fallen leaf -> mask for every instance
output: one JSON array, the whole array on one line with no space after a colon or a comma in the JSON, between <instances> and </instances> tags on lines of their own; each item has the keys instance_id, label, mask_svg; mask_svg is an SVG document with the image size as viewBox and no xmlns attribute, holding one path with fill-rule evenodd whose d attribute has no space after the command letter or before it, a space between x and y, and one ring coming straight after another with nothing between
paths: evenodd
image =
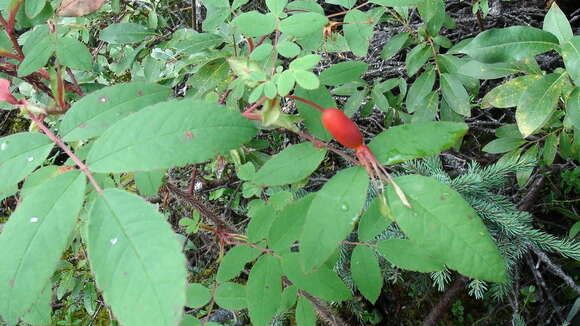
<instances>
[{"instance_id":1,"label":"fallen leaf","mask_svg":"<svg viewBox=\"0 0 580 326\"><path fill-rule=\"evenodd\" d=\"M83 16L94 12L98 10L103 5L106 0L63 0L57 12L58 16L70 17L74 17Z\"/></svg>"}]
</instances>

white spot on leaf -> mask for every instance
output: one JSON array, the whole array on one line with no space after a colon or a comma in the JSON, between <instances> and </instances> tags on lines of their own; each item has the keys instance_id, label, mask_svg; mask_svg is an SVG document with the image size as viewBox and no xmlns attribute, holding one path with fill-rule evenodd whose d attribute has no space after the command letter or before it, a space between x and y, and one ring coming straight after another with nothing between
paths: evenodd
<instances>
[{"instance_id":1,"label":"white spot on leaf","mask_svg":"<svg viewBox=\"0 0 580 326\"><path fill-rule=\"evenodd\" d=\"M7 144L8 143L4 142L0 144L0 150L3 151L7 148Z\"/></svg>"},{"instance_id":2,"label":"white spot on leaf","mask_svg":"<svg viewBox=\"0 0 580 326\"><path fill-rule=\"evenodd\" d=\"M28 157L27 160L29 162L31 162L35 159L32 157Z\"/></svg>"},{"instance_id":3,"label":"white spot on leaf","mask_svg":"<svg viewBox=\"0 0 580 326\"><path fill-rule=\"evenodd\" d=\"M114 238L110 239L110 241L111 245L115 245L118 241L118 238Z\"/></svg>"},{"instance_id":4,"label":"white spot on leaf","mask_svg":"<svg viewBox=\"0 0 580 326\"><path fill-rule=\"evenodd\" d=\"M37 223L39 220L39 218L37 217L33 217L30 219L30 223Z\"/></svg>"}]
</instances>

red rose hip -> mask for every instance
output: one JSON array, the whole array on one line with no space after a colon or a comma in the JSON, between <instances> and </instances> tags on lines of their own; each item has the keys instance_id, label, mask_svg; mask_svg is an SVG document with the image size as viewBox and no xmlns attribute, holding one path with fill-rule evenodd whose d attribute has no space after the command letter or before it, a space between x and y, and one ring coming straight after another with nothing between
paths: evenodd
<instances>
[{"instance_id":1,"label":"red rose hip","mask_svg":"<svg viewBox=\"0 0 580 326\"><path fill-rule=\"evenodd\" d=\"M364 144L362 135L356 124L340 110L335 108L327 108L322 114L322 121L325 128L330 132L334 139L344 146L348 148L356 149L357 148Z\"/></svg>"}]
</instances>

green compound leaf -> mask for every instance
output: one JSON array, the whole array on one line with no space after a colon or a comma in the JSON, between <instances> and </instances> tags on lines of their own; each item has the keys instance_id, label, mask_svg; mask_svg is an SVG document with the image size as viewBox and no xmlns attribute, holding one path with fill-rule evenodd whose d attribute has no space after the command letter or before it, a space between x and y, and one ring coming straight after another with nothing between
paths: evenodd
<instances>
[{"instance_id":1,"label":"green compound leaf","mask_svg":"<svg viewBox=\"0 0 580 326\"><path fill-rule=\"evenodd\" d=\"M104 134L95 142L88 155L88 164L93 172L119 172L158 169L184 165L190 163L199 163L232 149L236 148L256 135L257 131L253 124L236 112L227 109L223 106L208 102L194 101L170 101L151 106L125 118L106 130Z\"/></svg>"},{"instance_id":2,"label":"green compound leaf","mask_svg":"<svg viewBox=\"0 0 580 326\"><path fill-rule=\"evenodd\" d=\"M241 14L235 18L231 23L238 28L242 34L252 37L258 37L263 36L269 34L275 30L276 26L276 17L271 14L262 14L256 11L249 11Z\"/></svg>"},{"instance_id":3,"label":"green compound leaf","mask_svg":"<svg viewBox=\"0 0 580 326\"><path fill-rule=\"evenodd\" d=\"M60 64L75 69L92 71L93 67L92 56L87 46L75 38L69 37L65 37L58 40L58 44L56 47L56 56Z\"/></svg>"},{"instance_id":4,"label":"green compound leaf","mask_svg":"<svg viewBox=\"0 0 580 326\"><path fill-rule=\"evenodd\" d=\"M440 271L444 269L444 264L425 251L421 246L412 241L403 239L387 239L377 243L378 250L389 262L398 267L407 270L425 273L429 272Z\"/></svg>"},{"instance_id":5,"label":"green compound leaf","mask_svg":"<svg viewBox=\"0 0 580 326\"><path fill-rule=\"evenodd\" d=\"M149 36L154 35L154 32L145 26L139 24L133 23L118 23L109 25L108 27L101 31L100 36L100 40L107 42L111 44L120 44L135 43L140 42L144 40Z\"/></svg>"},{"instance_id":6,"label":"green compound leaf","mask_svg":"<svg viewBox=\"0 0 580 326\"><path fill-rule=\"evenodd\" d=\"M351 232L365 203L369 180L366 171L360 167L353 167L341 171L329 180L320 191L318 191L309 208L300 242L301 255L304 269L307 273L319 267L327 261L336 250L341 241Z\"/></svg>"},{"instance_id":7,"label":"green compound leaf","mask_svg":"<svg viewBox=\"0 0 580 326\"><path fill-rule=\"evenodd\" d=\"M69 242L69 237L75 227L77 215L81 208L83 201L85 185L85 178L77 171L73 171L61 175L37 187L34 192L25 198L8 220L0 234L0 314L9 324L14 323L28 311L37 300L53 274L61 257Z\"/></svg>"},{"instance_id":8,"label":"green compound leaf","mask_svg":"<svg viewBox=\"0 0 580 326\"><path fill-rule=\"evenodd\" d=\"M133 83L120 84L104 88L87 95L77 102L67 111L61 124L60 133L65 141L72 141L81 140L101 135L107 129L116 122L132 113L136 112L150 105L155 104L168 99L171 93L171 89L167 87L155 84L151 84L144 82L131 82Z\"/></svg>"},{"instance_id":9,"label":"green compound leaf","mask_svg":"<svg viewBox=\"0 0 580 326\"><path fill-rule=\"evenodd\" d=\"M519 100L516 111L516 119L518 127L524 138L527 137L540 129L549 120L556 108L562 90L562 86L566 79L566 74L561 75L553 73L545 76L540 79L535 81L528 87Z\"/></svg>"},{"instance_id":10,"label":"green compound leaf","mask_svg":"<svg viewBox=\"0 0 580 326\"><path fill-rule=\"evenodd\" d=\"M516 77L493 89L485 95L482 101L482 106L486 108L490 107L503 108L516 107L522 95L533 82L541 78L541 75L523 75L525 76Z\"/></svg>"},{"instance_id":11,"label":"green compound leaf","mask_svg":"<svg viewBox=\"0 0 580 326\"><path fill-rule=\"evenodd\" d=\"M282 273L279 259L271 255L264 255L255 263L250 272L246 288L248 309L252 324L258 326L268 326L276 313L281 301L282 287L281 277Z\"/></svg>"},{"instance_id":12,"label":"green compound leaf","mask_svg":"<svg viewBox=\"0 0 580 326\"><path fill-rule=\"evenodd\" d=\"M295 315L296 321L298 326L316 326L316 319L317 321L315 310L312 303L307 299L303 296L299 296L296 308Z\"/></svg>"},{"instance_id":13,"label":"green compound leaf","mask_svg":"<svg viewBox=\"0 0 580 326\"><path fill-rule=\"evenodd\" d=\"M360 80L361 75L365 73L368 69L368 64L363 62L357 61L349 61L336 64L321 72L320 76L320 80L322 84L330 86L338 86L352 81L356 81Z\"/></svg>"},{"instance_id":14,"label":"green compound leaf","mask_svg":"<svg viewBox=\"0 0 580 326\"><path fill-rule=\"evenodd\" d=\"M279 27L281 32L293 36L302 37L307 36L312 33L318 31L322 32L323 27L328 23L328 18L324 15L312 12L305 13L297 13L281 21Z\"/></svg>"},{"instance_id":15,"label":"green compound leaf","mask_svg":"<svg viewBox=\"0 0 580 326\"><path fill-rule=\"evenodd\" d=\"M0 191L7 191L9 187L13 186L41 165L49 154L53 146L52 141L44 135L39 133L33 133L25 132L11 135L0 139Z\"/></svg>"},{"instance_id":16,"label":"green compound leaf","mask_svg":"<svg viewBox=\"0 0 580 326\"><path fill-rule=\"evenodd\" d=\"M355 248L352 253L351 260L351 271L354 283L364 297L374 304L378 298L383 285L383 281L382 274L377 257L371 247L358 245Z\"/></svg>"},{"instance_id":17,"label":"green compound leaf","mask_svg":"<svg viewBox=\"0 0 580 326\"><path fill-rule=\"evenodd\" d=\"M326 155L327 149L316 148L311 142L293 145L288 147L279 153L275 155L260 168L255 175L252 182L264 186L273 186L293 183L302 180L315 171Z\"/></svg>"},{"instance_id":18,"label":"green compound leaf","mask_svg":"<svg viewBox=\"0 0 580 326\"><path fill-rule=\"evenodd\" d=\"M186 301L186 268L185 259L181 251L181 247L165 218L155 207L136 195L117 189L105 189L103 195L97 197L89 213L88 224L87 249L91 267L95 276L97 286L102 292L105 301L122 325L177 325L181 319Z\"/></svg>"},{"instance_id":19,"label":"green compound leaf","mask_svg":"<svg viewBox=\"0 0 580 326\"><path fill-rule=\"evenodd\" d=\"M468 127L465 123L447 122L419 122L392 127L377 136L369 143L369 147L381 163L390 165L413 159L435 155L457 143L467 133Z\"/></svg>"},{"instance_id":20,"label":"green compound leaf","mask_svg":"<svg viewBox=\"0 0 580 326\"><path fill-rule=\"evenodd\" d=\"M352 51L356 56L363 57L367 55L368 50L371 37L372 39L374 24L371 18L365 13L359 10L351 10L345 15L344 20L345 24L343 27L344 35L348 44Z\"/></svg>"},{"instance_id":21,"label":"green compound leaf","mask_svg":"<svg viewBox=\"0 0 580 326\"><path fill-rule=\"evenodd\" d=\"M344 283L331 268L326 265L322 265L319 269L311 273L306 273L302 270L300 260L300 254L296 253L289 253L282 258L282 266L285 276L297 287L317 297L330 301L343 301L351 298L351 293Z\"/></svg>"},{"instance_id":22,"label":"green compound leaf","mask_svg":"<svg viewBox=\"0 0 580 326\"><path fill-rule=\"evenodd\" d=\"M393 189L389 186L388 195L391 211L402 231L416 244L432 257L434 261L443 263L462 274L478 279L495 282L506 282L506 264L488 230L473 208L454 190L433 178L416 175L401 176L395 180L405 193L413 208L408 208L399 200Z\"/></svg>"},{"instance_id":23,"label":"green compound leaf","mask_svg":"<svg viewBox=\"0 0 580 326\"><path fill-rule=\"evenodd\" d=\"M198 283L192 283L187 286L186 292L186 306L192 308L199 308L204 306L211 300L211 295L209 289L203 285Z\"/></svg>"},{"instance_id":24,"label":"green compound leaf","mask_svg":"<svg viewBox=\"0 0 580 326\"><path fill-rule=\"evenodd\" d=\"M236 283L229 282L225 282L217 288L215 293L214 298L216 302L220 307L230 310L239 310L243 309L247 307L246 291L246 287L240 284Z\"/></svg>"},{"instance_id":25,"label":"green compound leaf","mask_svg":"<svg viewBox=\"0 0 580 326\"><path fill-rule=\"evenodd\" d=\"M558 46L558 39L550 33L533 27L525 26L513 26L500 29L491 29L481 33L476 37L465 47L460 50L461 53L467 54L473 58L484 63L511 62L517 61L539 54L552 50Z\"/></svg>"},{"instance_id":26,"label":"green compound leaf","mask_svg":"<svg viewBox=\"0 0 580 326\"><path fill-rule=\"evenodd\" d=\"M245 264L252 261L258 257L261 253L258 249L251 247L247 245L239 245L230 249L223 258L218 269L216 279L218 282L222 282L227 281L237 276L244 268Z\"/></svg>"}]
</instances>

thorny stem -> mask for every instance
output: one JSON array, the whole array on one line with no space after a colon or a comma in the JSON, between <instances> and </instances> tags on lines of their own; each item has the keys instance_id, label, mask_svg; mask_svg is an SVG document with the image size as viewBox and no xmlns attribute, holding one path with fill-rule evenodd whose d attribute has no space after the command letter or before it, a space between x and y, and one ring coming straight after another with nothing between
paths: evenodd
<instances>
[{"instance_id":1,"label":"thorny stem","mask_svg":"<svg viewBox=\"0 0 580 326\"><path fill-rule=\"evenodd\" d=\"M79 96L84 97L84 93L81 88L74 74L71 69L67 67L66 69L67 73L71 79L71 80L73 84L77 90L76 92Z\"/></svg>"},{"instance_id":2,"label":"thorny stem","mask_svg":"<svg viewBox=\"0 0 580 326\"><path fill-rule=\"evenodd\" d=\"M82 162L66 144L61 140L45 125L41 119L30 112L28 114L32 120L43 132L46 135L62 149L73 161L79 168L87 177L92 185L99 194L103 196L103 191L96 181L86 165Z\"/></svg>"},{"instance_id":3,"label":"thorny stem","mask_svg":"<svg viewBox=\"0 0 580 326\"><path fill-rule=\"evenodd\" d=\"M311 106L321 112L324 112L325 110L324 108L317 104L309 100L293 95L287 95L284 97L288 98L302 102Z\"/></svg>"},{"instance_id":4,"label":"thorny stem","mask_svg":"<svg viewBox=\"0 0 580 326\"><path fill-rule=\"evenodd\" d=\"M256 114L253 114L253 111L269 99L266 97L262 97L262 98L246 109L241 115L245 117L252 120L261 120L260 116Z\"/></svg>"},{"instance_id":5,"label":"thorny stem","mask_svg":"<svg viewBox=\"0 0 580 326\"><path fill-rule=\"evenodd\" d=\"M292 131L294 132L300 136L308 140L318 147L323 147L339 155L348 161L355 165L359 164L356 159L349 155L345 152L340 150L329 144L320 140L305 132L301 131Z\"/></svg>"}]
</instances>

